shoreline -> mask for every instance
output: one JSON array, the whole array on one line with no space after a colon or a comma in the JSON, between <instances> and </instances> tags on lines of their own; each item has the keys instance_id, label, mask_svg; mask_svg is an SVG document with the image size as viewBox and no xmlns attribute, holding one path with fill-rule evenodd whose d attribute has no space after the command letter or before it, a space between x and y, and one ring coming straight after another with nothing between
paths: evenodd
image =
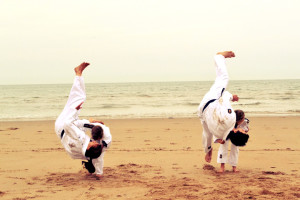
<instances>
[{"instance_id":1,"label":"shoreline","mask_svg":"<svg viewBox=\"0 0 300 200\"><path fill-rule=\"evenodd\" d=\"M198 119L198 116L175 117L169 116L171 117L135 117L131 118L127 117L121 118L123 117L115 118L103 118L95 116L79 116L80 119L87 119L92 118L96 119L109 120L138 120L142 119L146 120L155 119L194 119L194 118ZM36 118L29 119L28 117L27 119L21 118L14 118L12 119L8 119L6 120L0 119L0 122L27 122L38 121L36 122L43 121L54 121L57 119L55 118L44 118L40 119ZM296 118L300 117L300 114L290 115L276 115L272 114L270 115L246 115L246 118L287 118L291 117L292 118Z\"/></svg>"}]
</instances>

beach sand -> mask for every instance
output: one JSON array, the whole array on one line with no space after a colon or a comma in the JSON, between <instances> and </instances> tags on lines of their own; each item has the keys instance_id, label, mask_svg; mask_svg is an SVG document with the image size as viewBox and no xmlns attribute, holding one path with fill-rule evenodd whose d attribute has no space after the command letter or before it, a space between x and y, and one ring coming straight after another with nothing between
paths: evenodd
<instances>
[{"instance_id":1,"label":"beach sand","mask_svg":"<svg viewBox=\"0 0 300 200\"><path fill-rule=\"evenodd\" d=\"M238 167L239 173L231 173L231 166L226 165L226 170L224 174L217 174L220 165L216 163L218 144L213 145L214 150L211 164L204 162L204 154L201 143L202 129L199 119L195 118L171 119L114 119L104 120L105 124L110 127L113 138L112 146L106 153L104 159L104 176L100 179L90 175L81 167L81 160L73 160L67 155L54 131L54 121L34 121L0 122L0 199L13 199L17 200L30 199L291 199L300 199L300 117L250 117L250 138L247 146L240 148L239 162Z\"/></svg>"}]
</instances>

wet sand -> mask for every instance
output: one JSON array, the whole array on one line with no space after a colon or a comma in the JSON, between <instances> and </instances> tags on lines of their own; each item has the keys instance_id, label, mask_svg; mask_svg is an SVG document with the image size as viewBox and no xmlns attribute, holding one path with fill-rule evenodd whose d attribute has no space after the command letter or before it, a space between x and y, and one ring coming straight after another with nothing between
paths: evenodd
<instances>
[{"instance_id":1,"label":"wet sand","mask_svg":"<svg viewBox=\"0 0 300 200\"><path fill-rule=\"evenodd\" d=\"M0 122L0 199L105 199L262 199L300 199L300 117L250 117L250 138L247 146L240 148L240 152L238 168L241 172L237 173L231 172L231 166L227 165L225 173L221 174L216 173L220 165L216 163L218 144L213 145L214 150L212 162L208 164L204 160L204 154L201 144L202 127L200 121L196 118L170 119L117 119L103 120L106 125L110 127L113 138L112 146L105 154L104 174L103 178L99 179L87 173L81 166L81 160L72 160L64 150L54 131L54 121L30 121Z\"/></svg>"}]
</instances>

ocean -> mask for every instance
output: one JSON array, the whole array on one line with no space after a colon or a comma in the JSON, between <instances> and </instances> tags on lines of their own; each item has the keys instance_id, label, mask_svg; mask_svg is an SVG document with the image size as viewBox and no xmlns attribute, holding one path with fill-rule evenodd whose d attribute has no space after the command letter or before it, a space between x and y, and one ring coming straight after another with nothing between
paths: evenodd
<instances>
[{"instance_id":1,"label":"ocean","mask_svg":"<svg viewBox=\"0 0 300 200\"><path fill-rule=\"evenodd\" d=\"M202 98L214 81L206 81L204 82L175 82L129 83L106 83L86 84L87 99L80 114L81 118L93 117L98 119L141 118L168 118L197 117L196 112L198 106ZM243 109L247 116L300 116L300 80L262 80L234 81L230 80L227 90L233 94L237 94L240 98L239 102L232 103L234 109ZM0 121L23 120L54 120L61 112L67 100L71 85L69 84L29 85L0 85L1 96L0 97Z\"/></svg>"}]
</instances>

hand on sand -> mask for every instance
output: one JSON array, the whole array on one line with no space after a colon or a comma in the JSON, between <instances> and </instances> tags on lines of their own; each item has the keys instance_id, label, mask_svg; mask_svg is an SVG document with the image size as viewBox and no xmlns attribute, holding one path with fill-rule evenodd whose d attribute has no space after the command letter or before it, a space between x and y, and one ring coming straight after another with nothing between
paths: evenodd
<instances>
[{"instance_id":1,"label":"hand on sand","mask_svg":"<svg viewBox=\"0 0 300 200\"><path fill-rule=\"evenodd\" d=\"M235 56L234 52L230 51L226 51L222 52L218 52L217 55L222 55L226 58L230 58L235 57Z\"/></svg>"}]
</instances>

